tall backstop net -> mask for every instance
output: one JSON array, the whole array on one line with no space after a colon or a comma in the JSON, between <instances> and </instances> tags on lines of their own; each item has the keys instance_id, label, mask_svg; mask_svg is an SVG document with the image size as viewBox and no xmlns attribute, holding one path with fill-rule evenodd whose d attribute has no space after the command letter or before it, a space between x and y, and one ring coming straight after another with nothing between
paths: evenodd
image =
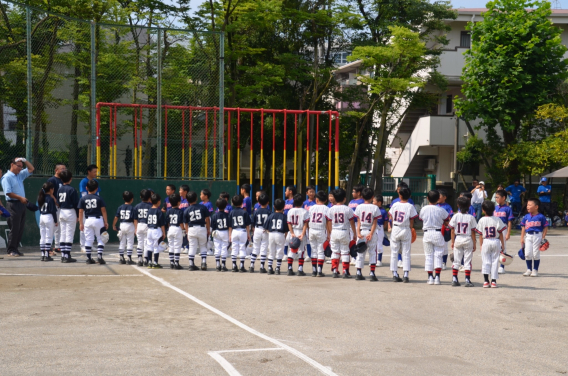
<instances>
[{"instance_id":1,"label":"tall backstop net","mask_svg":"<svg viewBox=\"0 0 568 376\"><path fill-rule=\"evenodd\" d=\"M222 33L163 28L150 25L115 25L71 18L14 2L2 0L0 23L0 125L5 132L0 132L0 162L5 167L7 158L25 154L34 164L38 175L51 175L57 162L65 163L74 174L83 174L87 165L98 161L100 176L152 178L175 177L223 179L223 134L207 134L207 122L219 122L223 115L223 37ZM209 115L217 118L194 117L192 147L193 153L202 155L207 149L221 154L208 157L208 166L201 165L201 159L193 159L190 170L183 163L188 157L183 142L184 112L168 110L169 106L187 106L218 107L218 111ZM98 103L120 104L112 107L97 107Z\"/></svg>"}]
</instances>

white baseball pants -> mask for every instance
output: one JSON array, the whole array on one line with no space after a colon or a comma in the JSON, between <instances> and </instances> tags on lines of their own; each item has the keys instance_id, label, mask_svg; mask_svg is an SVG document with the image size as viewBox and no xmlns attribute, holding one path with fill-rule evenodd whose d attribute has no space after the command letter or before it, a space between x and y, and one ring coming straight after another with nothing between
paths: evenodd
<instances>
[{"instance_id":1,"label":"white baseball pants","mask_svg":"<svg viewBox=\"0 0 568 376\"><path fill-rule=\"evenodd\" d=\"M231 236L232 248L231 257L239 257L243 259L247 256L246 244L247 240L247 235L246 230L242 229L233 229Z\"/></svg>"},{"instance_id":2,"label":"white baseball pants","mask_svg":"<svg viewBox=\"0 0 568 376\"><path fill-rule=\"evenodd\" d=\"M532 234L525 233L525 260L540 260L540 253L541 253L540 249L542 238L542 232L536 232Z\"/></svg>"},{"instance_id":3,"label":"white baseball pants","mask_svg":"<svg viewBox=\"0 0 568 376\"><path fill-rule=\"evenodd\" d=\"M321 230L311 229L309 233L309 240L311 245L312 253L312 258L316 258L319 260L324 260L325 258L324 250L323 245L327 238L327 233L325 230Z\"/></svg>"},{"instance_id":4,"label":"white baseball pants","mask_svg":"<svg viewBox=\"0 0 568 376\"><path fill-rule=\"evenodd\" d=\"M60 247L61 227L60 225L54 227L54 247L57 249L61 248ZM60 223L60 215L61 209L59 208L57 208L57 222Z\"/></svg>"},{"instance_id":5,"label":"white baseball pants","mask_svg":"<svg viewBox=\"0 0 568 376\"><path fill-rule=\"evenodd\" d=\"M81 247L85 247L86 240L85 233L84 231L80 231L80 245ZM85 217L83 212L83 223L85 223Z\"/></svg>"},{"instance_id":6,"label":"white baseball pants","mask_svg":"<svg viewBox=\"0 0 568 376\"><path fill-rule=\"evenodd\" d=\"M393 226L390 242L391 246L391 252L390 271L397 271L397 267L398 253L401 253L402 257L403 267L403 271L411 271L411 260L410 256L411 242L412 235L409 227Z\"/></svg>"},{"instance_id":7,"label":"white baseball pants","mask_svg":"<svg viewBox=\"0 0 568 376\"><path fill-rule=\"evenodd\" d=\"M178 226L170 226L168 230L167 235L168 242L170 253L179 254L181 253L181 249L183 241L183 230Z\"/></svg>"},{"instance_id":8,"label":"white baseball pants","mask_svg":"<svg viewBox=\"0 0 568 376\"><path fill-rule=\"evenodd\" d=\"M104 249L104 243L101 237L101 230L104 226L104 222L102 218L96 218L92 217L90 218L86 218L84 221L85 246L87 254L90 254L92 246L96 238L98 246L97 247L97 253L102 256Z\"/></svg>"},{"instance_id":9,"label":"white baseball pants","mask_svg":"<svg viewBox=\"0 0 568 376\"><path fill-rule=\"evenodd\" d=\"M263 255L266 256L268 251L268 233L261 227L255 227L253 238L253 254L259 256Z\"/></svg>"},{"instance_id":10,"label":"white baseball pants","mask_svg":"<svg viewBox=\"0 0 568 376\"><path fill-rule=\"evenodd\" d=\"M121 223L119 228L122 234L122 238L119 245L119 251L123 250L133 251L135 232L134 224L125 222L126 223Z\"/></svg>"},{"instance_id":11,"label":"white baseball pants","mask_svg":"<svg viewBox=\"0 0 568 376\"><path fill-rule=\"evenodd\" d=\"M161 239L163 234L161 228L149 228L147 232L146 243L146 250L148 254L152 254L150 253L156 254L160 253L159 247L160 239Z\"/></svg>"},{"instance_id":12,"label":"white baseball pants","mask_svg":"<svg viewBox=\"0 0 568 376\"><path fill-rule=\"evenodd\" d=\"M376 264L378 255L377 248L377 236L376 231L370 241L367 241L367 250L363 253L359 253L356 260L356 268L361 269L365 268L364 267L365 260L367 252L369 255L369 264ZM364 236L367 236L371 230L362 229L360 233Z\"/></svg>"},{"instance_id":13,"label":"white baseball pants","mask_svg":"<svg viewBox=\"0 0 568 376\"><path fill-rule=\"evenodd\" d=\"M330 245L332 252L332 259L338 259L341 257L341 262L350 262L349 243L350 239L348 236L350 233L350 231L344 230L332 229L330 240Z\"/></svg>"},{"instance_id":14,"label":"white baseball pants","mask_svg":"<svg viewBox=\"0 0 568 376\"><path fill-rule=\"evenodd\" d=\"M138 257L142 257L144 252L147 234L148 232L148 227L146 223L138 223L137 226L136 230L137 246L137 253Z\"/></svg>"},{"instance_id":15,"label":"white baseball pants","mask_svg":"<svg viewBox=\"0 0 568 376\"><path fill-rule=\"evenodd\" d=\"M49 251L50 248L53 241L54 231L56 226L52 214L41 214L39 223L40 233L40 249L43 251Z\"/></svg>"},{"instance_id":16,"label":"white baseball pants","mask_svg":"<svg viewBox=\"0 0 568 376\"><path fill-rule=\"evenodd\" d=\"M501 251L501 243L499 239L484 239L481 251L482 261L482 274L490 274L491 279L498 279L499 255Z\"/></svg>"},{"instance_id":17,"label":"white baseball pants","mask_svg":"<svg viewBox=\"0 0 568 376\"><path fill-rule=\"evenodd\" d=\"M199 249L199 254L207 254L207 229L204 227L189 227L187 231L187 236L189 244L189 248L188 255L191 257L196 255Z\"/></svg>"},{"instance_id":18,"label":"white baseball pants","mask_svg":"<svg viewBox=\"0 0 568 376\"><path fill-rule=\"evenodd\" d=\"M60 238L59 243L73 243L74 235L76 227L77 217L75 209L61 209L59 216Z\"/></svg>"},{"instance_id":19,"label":"white baseball pants","mask_svg":"<svg viewBox=\"0 0 568 376\"><path fill-rule=\"evenodd\" d=\"M381 226L377 225L376 230L377 240L376 244L377 254L382 253L383 253L383 246L384 234L384 230L383 226Z\"/></svg>"},{"instance_id":20,"label":"white baseball pants","mask_svg":"<svg viewBox=\"0 0 568 376\"><path fill-rule=\"evenodd\" d=\"M305 236L304 236L301 241L300 247L298 249L297 253L293 253L290 248L289 245L288 248L288 254L287 256L292 258L295 260L299 258L304 258L306 250L307 237ZM288 233L286 237L286 246L287 244L288 246L290 242L292 238L292 237L290 233ZM296 236L297 236L301 235L301 231L296 234Z\"/></svg>"},{"instance_id":21,"label":"white baseball pants","mask_svg":"<svg viewBox=\"0 0 568 376\"><path fill-rule=\"evenodd\" d=\"M446 243L443 236L440 231L432 230L425 230L424 234L423 241L425 256L425 270L428 272L432 272L438 268L442 268L442 264L443 262L442 258L444 254L447 249Z\"/></svg>"},{"instance_id":22,"label":"white baseball pants","mask_svg":"<svg viewBox=\"0 0 568 376\"><path fill-rule=\"evenodd\" d=\"M286 242L286 237L284 233L276 232L269 233L268 252L268 260L281 260L284 255L284 246Z\"/></svg>"},{"instance_id":23,"label":"white baseball pants","mask_svg":"<svg viewBox=\"0 0 568 376\"><path fill-rule=\"evenodd\" d=\"M463 236L456 236L454 244L454 256L453 269L459 269L461 264L462 256L464 259L464 266L465 270L472 270L473 244L472 240L470 236L465 237Z\"/></svg>"},{"instance_id":24,"label":"white baseball pants","mask_svg":"<svg viewBox=\"0 0 568 376\"><path fill-rule=\"evenodd\" d=\"M213 237L213 242L215 250L214 254L215 258L219 258L226 259L228 255L228 245L229 241L228 230L221 231L217 230L217 237Z\"/></svg>"}]
</instances>

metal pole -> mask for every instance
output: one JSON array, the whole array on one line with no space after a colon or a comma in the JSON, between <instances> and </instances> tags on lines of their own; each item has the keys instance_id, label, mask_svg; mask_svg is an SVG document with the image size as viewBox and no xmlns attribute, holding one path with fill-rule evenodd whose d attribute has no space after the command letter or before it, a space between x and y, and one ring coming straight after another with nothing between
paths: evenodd
<instances>
[{"instance_id":1,"label":"metal pole","mask_svg":"<svg viewBox=\"0 0 568 376\"><path fill-rule=\"evenodd\" d=\"M27 125L26 148L26 159L31 160L32 154L32 125L33 121L32 94L32 81L33 79L32 74L31 51L32 51L31 40L31 12L29 7L26 7L26 36L27 58Z\"/></svg>"},{"instance_id":2,"label":"metal pole","mask_svg":"<svg viewBox=\"0 0 568 376\"><path fill-rule=\"evenodd\" d=\"M157 99L156 115L157 127L157 154L156 158L157 162L157 172L156 170L157 177L161 177L162 165L162 118L161 114L162 110L161 85L162 74L161 37L161 30L162 29L158 28L157 49L157 93L156 91Z\"/></svg>"},{"instance_id":3,"label":"metal pole","mask_svg":"<svg viewBox=\"0 0 568 376\"><path fill-rule=\"evenodd\" d=\"M91 93L90 91L91 97L90 115L91 121L91 163L96 160L96 152L98 137L96 133L96 36L95 38L96 30L96 25L95 21L91 21L90 29L91 45ZM100 171L101 166L97 166L99 167L98 171Z\"/></svg>"},{"instance_id":4,"label":"metal pole","mask_svg":"<svg viewBox=\"0 0 568 376\"><path fill-rule=\"evenodd\" d=\"M453 161L454 166L453 171L453 186L455 194L454 195L454 201L455 201L457 197L458 183L458 170L457 157L459 138L459 116L456 115L455 122L454 146Z\"/></svg>"},{"instance_id":5,"label":"metal pole","mask_svg":"<svg viewBox=\"0 0 568 376\"><path fill-rule=\"evenodd\" d=\"M222 163L222 168L219 169L219 178L223 180L224 172L224 107L224 33L220 33L220 44L219 71L219 126L219 145L218 149L220 154L219 159ZM228 139L227 141L229 146L231 141ZM230 128L230 120L228 125ZM230 163L228 163L229 167L230 169Z\"/></svg>"}]
</instances>

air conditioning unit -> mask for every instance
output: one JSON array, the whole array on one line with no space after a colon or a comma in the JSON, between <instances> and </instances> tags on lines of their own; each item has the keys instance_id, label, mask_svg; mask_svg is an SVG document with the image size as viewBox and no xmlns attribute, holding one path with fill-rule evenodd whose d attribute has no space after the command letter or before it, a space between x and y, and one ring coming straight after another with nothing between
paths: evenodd
<instances>
[{"instance_id":1,"label":"air conditioning unit","mask_svg":"<svg viewBox=\"0 0 568 376\"><path fill-rule=\"evenodd\" d=\"M431 172L435 171L436 165L436 159L432 158L428 159L426 159L426 164L425 171Z\"/></svg>"}]
</instances>

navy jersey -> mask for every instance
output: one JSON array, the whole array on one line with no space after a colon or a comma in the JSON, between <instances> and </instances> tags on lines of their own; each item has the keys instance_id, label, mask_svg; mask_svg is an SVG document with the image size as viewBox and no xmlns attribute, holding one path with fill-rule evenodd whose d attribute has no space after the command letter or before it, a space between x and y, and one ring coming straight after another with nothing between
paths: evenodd
<instances>
[{"instance_id":1,"label":"navy jersey","mask_svg":"<svg viewBox=\"0 0 568 376\"><path fill-rule=\"evenodd\" d=\"M251 219L249 214L242 208L234 208L228 216L229 222L228 224L230 228L237 229L245 229L246 227L251 225Z\"/></svg>"},{"instance_id":2,"label":"navy jersey","mask_svg":"<svg viewBox=\"0 0 568 376\"><path fill-rule=\"evenodd\" d=\"M52 176L46 181L52 183L52 184L54 188L54 192L53 190L54 197L58 197L57 196L59 190L63 185L63 183L61 179L55 176Z\"/></svg>"},{"instance_id":3,"label":"navy jersey","mask_svg":"<svg viewBox=\"0 0 568 376\"><path fill-rule=\"evenodd\" d=\"M287 216L288 211L294 207L293 202L295 200L291 199L287 199L289 200L285 200L285 205L284 209L283 214Z\"/></svg>"},{"instance_id":4,"label":"navy jersey","mask_svg":"<svg viewBox=\"0 0 568 376\"><path fill-rule=\"evenodd\" d=\"M164 214L161 210L160 208L153 208L153 207L148 210L148 219L147 217L148 228L150 228L154 229L159 228L166 225L166 220Z\"/></svg>"},{"instance_id":5,"label":"navy jersey","mask_svg":"<svg viewBox=\"0 0 568 376\"><path fill-rule=\"evenodd\" d=\"M55 201L51 196L47 195L45 197L45 201L41 208L40 207L40 212L43 216L43 214L47 215L51 214L53 217L55 223L57 223L57 207L55 203Z\"/></svg>"},{"instance_id":6,"label":"navy jersey","mask_svg":"<svg viewBox=\"0 0 568 376\"><path fill-rule=\"evenodd\" d=\"M255 211L252 218L252 222L253 226L258 227L263 227L264 224L271 213L270 209L268 207L266 208L260 208Z\"/></svg>"},{"instance_id":7,"label":"navy jersey","mask_svg":"<svg viewBox=\"0 0 568 376\"><path fill-rule=\"evenodd\" d=\"M102 217L102 213L101 209L106 206L103 199L96 195L91 194L87 194L80 199L79 204L79 209L82 209L84 212L85 218L98 217Z\"/></svg>"},{"instance_id":8,"label":"navy jersey","mask_svg":"<svg viewBox=\"0 0 568 376\"><path fill-rule=\"evenodd\" d=\"M270 232L275 232L286 233L288 232L287 215L281 213L276 212L276 213L271 213L264 224L264 228Z\"/></svg>"},{"instance_id":9,"label":"navy jersey","mask_svg":"<svg viewBox=\"0 0 568 376\"><path fill-rule=\"evenodd\" d=\"M513 211L510 207L506 205L502 206L498 205L495 205L495 207L494 216L500 218L506 225L511 221L514 219Z\"/></svg>"},{"instance_id":10,"label":"navy jersey","mask_svg":"<svg viewBox=\"0 0 568 376\"><path fill-rule=\"evenodd\" d=\"M169 226L174 226L179 227L182 222L183 224L183 220L184 210L179 208L171 208L167 211L166 216L166 224Z\"/></svg>"},{"instance_id":11,"label":"navy jersey","mask_svg":"<svg viewBox=\"0 0 568 376\"><path fill-rule=\"evenodd\" d=\"M525 232L543 232L545 227L550 226L545 216L539 213L534 216L529 213L523 217L521 222L521 226L525 227Z\"/></svg>"},{"instance_id":12,"label":"navy jersey","mask_svg":"<svg viewBox=\"0 0 568 376\"><path fill-rule=\"evenodd\" d=\"M200 205L202 205L206 207L210 213L213 212L213 206L211 202L210 201L206 202L202 202L204 201L200 202Z\"/></svg>"},{"instance_id":13,"label":"navy jersey","mask_svg":"<svg viewBox=\"0 0 568 376\"><path fill-rule=\"evenodd\" d=\"M228 230L229 224L229 214L225 212L216 212L211 218L211 226L212 230L224 231Z\"/></svg>"},{"instance_id":14,"label":"navy jersey","mask_svg":"<svg viewBox=\"0 0 568 376\"><path fill-rule=\"evenodd\" d=\"M200 204L193 204L184 210L184 222L190 227L205 227L206 222L206 218L210 216L209 211L206 207Z\"/></svg>"},{"instance_id":15,"label":"navy jersey","mask_svg":"<svg viewBox=\"0 0 568 376\"><path fill-rule=\"evenodd\" d=\"M152 206L152 204L147 202L142 202L135 206L134 211L134 218L137 222L147 224L148 211Z\"/></svg>"},{"instance_id":16,"label":"navy jersey","mask_svg":"<svg viewBox=\"0 0 568 376\"><path fill-rule=\"evenodd\" d=\"M249 216L252 214L252 200L249 195L249 197L244 197L243 201L242 208L245 209Z\"/></svg>"},{"instance_id":17,"label":"navy jersey","mask_svg":"<svg viewBox=\"0 0 568 376\"><path fill-rule=\"evenodd\" d=\"M119 219L120 223L133 223L134 219L134 209L132 205L128 204L124 204L120 206L119 206L116 212L115 217Z\"/></svg>"},{"instance_id":18,"label":"navy jersey","mask_svg":"<svg viewBox=\"0 0 568 376\"><path fill-rule=\"evenodd\" d=\"M59 190L56 196L58 200L60 209L75 209L78 215L78 210L79 196L77 192L74 188L69 185L63 185Z\"/></svg>"}]
</instances>

